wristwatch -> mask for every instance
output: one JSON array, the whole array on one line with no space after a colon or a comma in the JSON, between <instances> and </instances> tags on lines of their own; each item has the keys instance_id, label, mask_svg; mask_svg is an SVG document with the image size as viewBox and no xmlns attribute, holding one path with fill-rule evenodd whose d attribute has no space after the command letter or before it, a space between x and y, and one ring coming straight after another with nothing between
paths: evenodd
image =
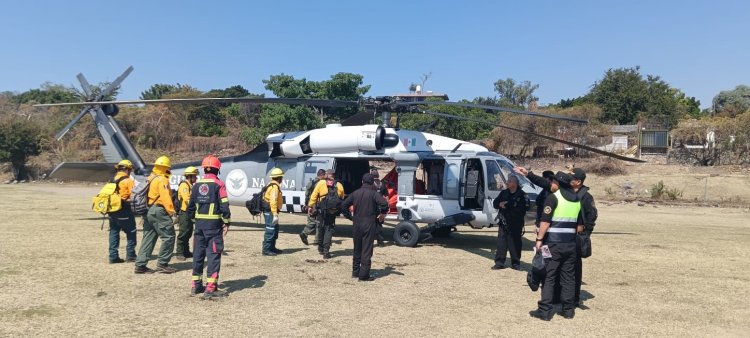
<instances>
[{"instance_id":1,"label":"wristwatch","mask_svg":"<svg viewBox=\"0 0 750 338\"><path fill-rule=\"evenodd\" d=\"M543 238L536 238L536 241L543 241Z\"/></svg>"}]
</instances>

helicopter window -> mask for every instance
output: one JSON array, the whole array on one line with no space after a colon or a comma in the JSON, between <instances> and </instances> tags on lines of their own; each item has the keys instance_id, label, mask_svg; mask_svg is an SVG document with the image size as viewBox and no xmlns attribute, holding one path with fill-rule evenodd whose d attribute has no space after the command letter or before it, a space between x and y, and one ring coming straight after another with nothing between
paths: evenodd
<instances>
[{"instance_id":1,"label":"helicopter window","mask_svg":"<svg viewBox=\"0 0 750 338\"><path fill-rule=\"evenodd\" d=\"M454 163L449 163L448 168L445 172L444 183L445 181L445 197L454 199L458 198L459 194L459 175L460 169L458 164Z\"/></svg>"},{"instance_id":2,"label":"helicopter window","mask_svg":"<svg viewBox=\"0 0 750 338\"><path fill-rule=\"evenodd\" d=\"M499 191L504 189L505 185L505 178L504 173L501 172L501 169L497 162L490 160L485 161L487 173L488 190L493 191Z\"/></svg>"},{"instance_id":3,"label":"helicopter window","mask_svg":"<svg viewBox=\"0 0 750 338\"><path fill-rule=\"evenodd\" d=\"M514 165L507 161L503 160L496 160L499 165L503 175L506 180L511 175L515 175L519 180L520 185L523 186L528 185L526 184L531 185L531 182L525 177L520 175L516 175L513 170L514 166Z\"/></svg>"}]
</instances>

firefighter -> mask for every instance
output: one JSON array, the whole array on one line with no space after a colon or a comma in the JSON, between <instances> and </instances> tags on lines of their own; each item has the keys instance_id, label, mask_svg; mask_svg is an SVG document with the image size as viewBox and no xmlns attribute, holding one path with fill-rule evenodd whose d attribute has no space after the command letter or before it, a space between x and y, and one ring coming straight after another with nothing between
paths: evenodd
<instances>
[{"instance_id":1,"label":"firefighter","mask_svg":"<svg viewBox=\"0 0 750 338\"><path fill-rule=\"evenodd\" d=\"M179 234L176 241L176 255L178 260L184 261L188 258L192 258L194 254L190 253L189 242L193 234L194 226L192 218L188 217L187 209L192 187L196 181L199 173L197 168L191 166L186 168L184 172L185 180L181 181L178 186L178 200L180 203L178 211L178 216Z\"/></svg>"},{"instance_id":2,"label":"firefighter","mask_svg":"<svg viewBox=\"0 0 750 338\"><path fill-rule=\"evenodd\" d=\"M304 229L299 235L301 240L305 245L309 245L308 240L308 236L311 234L316 233L317 223L317 219L309 214L307 216L307 223ZM307 209L311 193L319 181L324 180L326 171L323 169L319 169L317 172L317 177L309 182L306 187L305 202L303 208ZM318 245L317 239L312 245Z\"/></svg>"},{"instance_id":3,"label":"firefighter","mask_svg":"<svg viewBox=\"0 0 750 338\"><path fill-rule=\"evenodd\" d=\"M326 171L326 179L319 182L315 187L310 197L308 214L315 217L316 213L319 221L316 237L318 244L318 252L326 259L331 258L330 251L333 233L335 232L335 218L341 211L341 203L344 197L344 192L343 185L339 182L335 180L335 172L332 168ZM336 190L329 195L329 189L334 189Z\"/></svg>"},{"instance_id":4,"label":"firefighter","mask_svg":"<svg viewBox=\"0 0 750 338\"><path fill-rule=\"evenodd\" d=\"M548 250L551 256L546 262L546 273L541 294L541 299L538 303L538 309L528 313L533 317L548 321L553 317L553 301L555 289L558 279L561 286L562 316L567 319L572 319L575 314L574 298L575 294L575 263L577 255L576 244L577 230L583 228L583 218L581 210L581 203L577 195L570 185L571 176L559 171L554 178L559 186L558 191L548 196L545 202L541 219L539 232L536 237L535 248L544 252Z\"/></svg>"},{"instance_id":5,"label":"firefighter","mask_svg":"<svg viewBox=\"0 0 750 338\"><path fill-rule=\"evenodd\" d=\"M353 220L353 237L354 245L352 278L357 278L361 281L371 281L375 278L370 275L371 259L373 252L373 243L379 228L378 224L383 222L385 215L388 210L388 205L387 201L374 185L374 177L370 174L364 174L362 180L362 187L348 196L346 200L342 203L342 211L346 218ZM349 210L350 205L354 207L354 213L353 218Z\"/></svg>"},{"instance_id":6,"label":"firefighter","mask_svg":"<svg viewBox=\"0 0 750 338\"><path fill-rule=\"evenodd\" d=\"M135 273L139 274L159 272L164 273L173 273L177 271L173 268L168 266L174 250L175 238L175 232L173 221L175 214L175 209L172 201L168 171L171 167L170 159L166 156L161 156L155 161L152 173L147 179L150 183L148 191L148 202L149 208L143 222L143 238L140 250L135 263ZM157 235L162 241L157 262L157 267L154 271L146 266L155 246Z\"/></svg>"},{"instance_id":7,"label":"firefighter","mask_svg":"<svg viewBox=\"0 0 750 338\"><path fill-rule=\"evenodd\" d=\"M526 193L521 189L517 175L509 175L507 183L507 189L502 190L498 196L493 201L492 205L499 210L500 225L499 223L497 248L494 259L495 263L491 269L496 270L505 268L506 253L510 252L511 264L511 268L515 270L520 270L520 264L522 245L522 235L524 227L524 219L530 203Z\"/></svg>"},{"instance_id":8,"label":"firefighter","mask_svg":"<svg viewBox=\"0 0 750 338\"><path fill-rule=\"evenodd\" d=\"M194 250L191 295L196 295L203 292L202 299L209 299L227 296L226 292L218 289L218 282L221 265L221 257L224 246L223 237L227 234L231 216L225 183L217 177L222 164L219 159L211 155L203 159L201 166L204 170L204 176L193 185L190 196L187 209L188 219L195 219ZM204 264L207 264L206 273L207 277L205 288L202 282Z\"/></svg>"},{"instance_id":9,"label":"firefighter","mask_svg":"<svg viewBox=\"0 0 750 338\"><path fill-rule=\"evenodd\" d=\"M109 226L110 230L109 239L109 263L112 264L127 262L135 262L136 258L135 248L137 244L137 236L135 218L130 205L129 201L134 185L134 180L130 177L133 167L131 161L124 159L115 166L117 172L114 177L113 182L117 184L117 190L122 200L122 209L109 214ZM120 259L118 250L120 241L120 233L121 229L125 234L127 239L126 252L126 260Z\"/></svg>"},{"instance_id":10,"label":"firefighter","mask_svg":"<svg viewBox=\"0 0 750 338\"><path fill-rule=\"evenodd\" d=\"M377 191L387 200L388 193L384 183L379 178L379 173L377 169L371 169L370 172L374 180L374 186ZM384 237L382 233L383 227L383 221L378 222L378 228L376 233L376 237L377 241L379 247L384 247Z\"/></svg>"},{"instance_id":11,"label":"firefighter","mask_svg":"<svg viewBox=\"0 0 750 338\"><path fill-rule=\"evenodd\" d=\"M270 180L263 197L264 204L264 208L263 212L265 221L265 231L262 252L263 256L274 256L283 252L276 247L276 240L278 239L279 227L279 213L280 209L283 204L283 197L280 185L282 181L284 173L280 168L273 168L269 174Z\"/></svg>"}]
</instances>

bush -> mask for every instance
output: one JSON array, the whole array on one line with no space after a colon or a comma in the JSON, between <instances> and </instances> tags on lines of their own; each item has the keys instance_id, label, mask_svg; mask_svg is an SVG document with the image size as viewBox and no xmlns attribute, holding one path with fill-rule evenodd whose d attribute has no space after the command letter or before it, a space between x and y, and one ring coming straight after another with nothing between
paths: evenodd
<instances>
[{"instance_id":1,"label":"bush","mask_svg":"<svg viewBox=\"0 0 750 338\"><path fill-rule=\"evenodd\" d=\"M656 184L652 185L650 190L651 198L657 200L661 199L666 196L667 199L672 200L676 200L682 198L683 194L683 190L679 189L675 187L669 189L661 180Z\"/></svg>"},{"instance_id":2,"label":"bush","mask_svg":"<svg viewBox=\"0 0 750 338\"><path fill-rule=\"evenodd\" d=\"M650 194L652 199L661 199L664 194L665 190L665 186L663 182L663 181L660 180L657 184L652 185L651 189L650 190Z\"/></svg>"},{"instance_id":3,"label":"bush","mask_svg":"<svg viewBox=\"0 0 750 338\"><path fill-rule=\"evenodd\" d=\"M600 176L605 176L623 175L627 174L625 167L620 161L608 159L604 159L593 163L584 169L588 173L593 173Z\"/></svg>"}]
</instances>

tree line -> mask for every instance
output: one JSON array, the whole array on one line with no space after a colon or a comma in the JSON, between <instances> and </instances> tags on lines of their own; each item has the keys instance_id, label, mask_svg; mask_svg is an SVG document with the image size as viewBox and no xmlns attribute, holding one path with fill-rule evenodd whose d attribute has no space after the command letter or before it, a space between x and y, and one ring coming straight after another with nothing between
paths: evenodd
<instances>
[{"instance_id":1,"label":"tree line","mask_svg":"<svg viewBox=\"0 0 750 338\"><path fill-rule=\"evenodd\" d=\"M658 76L641 73L637 67L610 69L583 96L561 100L556 104L540 107L535 92L540 85L510 78L500 79L493 84L496 95L492 97L477 97L463 102L504 106L588 118L592 123L585 127L551 120L459 107L441 107L436 111L501 123L528 131L559 136L578 142L596 144L595 138L605 133L605 124L631 124L643 121L659 123L677 130L690 121L692 130L696 130L695 121L704 121L706 129L717 125L719 119L745 122L750 108L750 87L743 85L717 93L710 108L700 111L700 101L672 87ZM121 106L117 119L139 150L170 150L190 138L223 138L251 148L263 142L269 133L319 128L327 123L338 122L356 113L356 108L319 108L273 104L160 104L140 106ZM21 92L0 92L0 162L9 162L19 180L27 177L24 166L29 158L45 153L51 154L48 161L100 159L95 127L90 123L81 123L62 141L55 141L52 136L78 112L78 108L64 107L49 109L33 108L32 104L82 101L85 96L74 88L46 82L39 88ZM471 141L482 141L493 150L519 156L538 155L535 150L550 143L527 134L515 135L476 122L447 120L420 114L402 114L399 123L402 128L422 130L454 138ZM338 73L323 81L314 81L285 74L272 75L262 81L265 88L276 97L342 100L355 100L368 95L370 88L359 73ZM204 91L189 85L178 84L154 84L140 94L140 99L219 97L240 97L261 98L263 94L252 93L240 85ZM747 149L747 138L742 132L742 123L735 123L736 130L731 130L735 146L742 143ZM106 82L94 86L95 91L107 86ZM106 99L116 99L116 90Z\"/></svg>"}]
</instances>

